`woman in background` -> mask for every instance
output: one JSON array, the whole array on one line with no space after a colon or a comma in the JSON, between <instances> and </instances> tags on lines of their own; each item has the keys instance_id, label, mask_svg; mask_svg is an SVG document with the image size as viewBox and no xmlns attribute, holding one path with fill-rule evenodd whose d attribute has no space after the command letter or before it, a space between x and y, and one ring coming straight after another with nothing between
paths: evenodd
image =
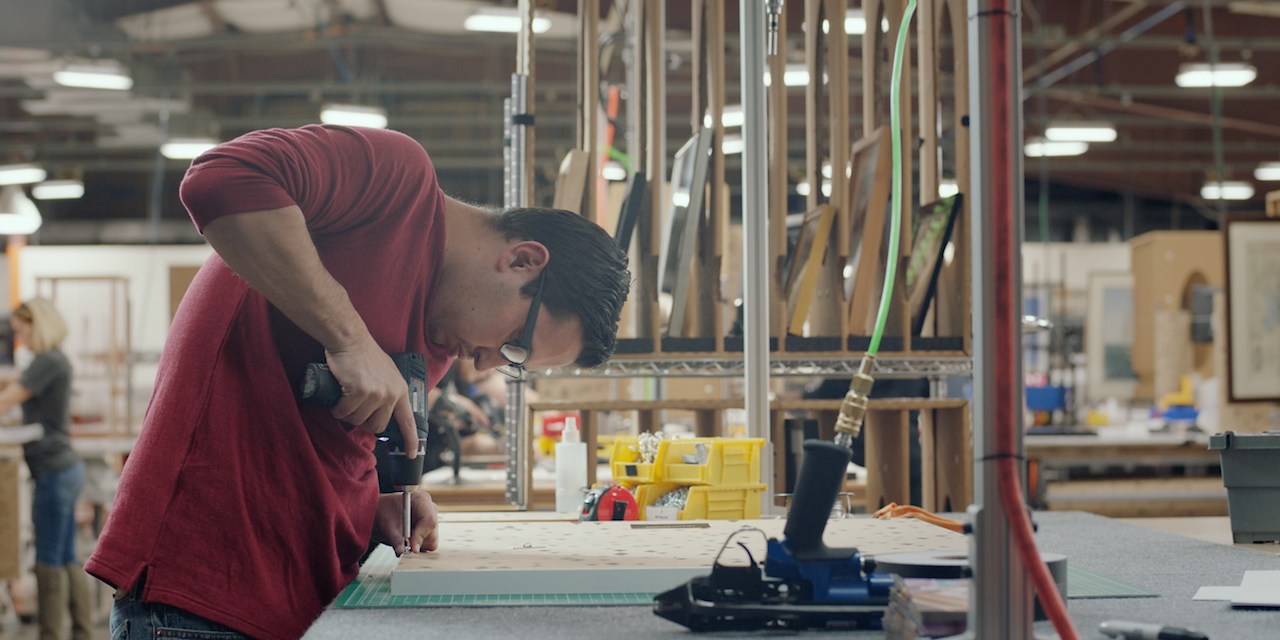
<instances>
[{"instance_id":1,"label":"woman in background","mask_svg":"<svg viewBox=\"0 0 1280 640\"><path fill-rule=\"evenodd\" d=\"M69 435L71 364L59 348L67 333L67 327L61 315L48 300L35 297L14 309L10 322L16 342L24 345L34 353L34 359L16 380L6 382L0 392L0 415L21 404L24 424L37 423L43 425L43 437L24 444L24 456L34 482L32 513L35 534L40 640L58 640L69 612L72 620L72 640L89 640L92 636L92 602L87 575L79 563L75 551L75 505L84 484L84 463L72 449Z\"/></svg>"}]
</instances>

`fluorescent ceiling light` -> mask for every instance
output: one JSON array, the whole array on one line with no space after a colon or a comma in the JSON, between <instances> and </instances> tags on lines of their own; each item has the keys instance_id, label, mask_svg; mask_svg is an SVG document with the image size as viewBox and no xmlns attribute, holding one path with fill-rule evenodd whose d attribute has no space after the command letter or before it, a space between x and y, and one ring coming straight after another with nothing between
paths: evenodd
<instances>
[{"instance_id":1,"label":"fluorescent ceiling light","mask_svg":"<svg viewBox=\"0 0 1280 640\"><path fill-rule=\"evenodd\" d=\"M795 189L798 196L808 196L811 191L811 186L807 181L797 182ZM821 188L822 194L826 197L830 197L832 188L831 182L828 180L823 180Z\"/></svg>"},{"instance_id":2,"label":"fluorescent ceiling light","mask_svg":"<svg viewBox=\"0 0 1280 640\"><path fill-rule=\"evenodd\" d=\"M68 65L53 73L53 80L58 84L69 87L115 90L128 90L132 87L133 82L127 71L117 65Z\"/></svg>"},{"instance_id":3,"label":"fluorescent ceiling light","mask_svg":"<svg viewBox=\"0 0 1280 640\"><path fill-rule=\"evenodd\" d=\"M1116 129L1110 123L1100 122L1085 122L1060 121L1049 123L1045 131L1045 138L1051 141L1100 142L1113 142L1117 136Z\"/></svg>"},{"instance_id":4,"label":"fluorescent ceiling light","mask_svg":"<svg viewBox=\"0 0 1280 640\"><path fill-rule=\"evenodd\" d=\"M15 185L8 185L0 189L0 235L25 235L33 233L42 225L42 218L37 207L26 195L20 187Z\"/></svg>"},{"instance_id":5,"label":"fluorescent ceiling light","mask_svg":"<svg viewBox=\"0 0 1280 640\"><path fill-rule=\"evenodd\" d=\"M626 170L617 160L609 160L603 167L601 171L602 177L608 181L624 181L628 178Z\"/></svg>"},{"instance_id":6,"label":"fluorescent ceiling light","mask_svg":"<svg viewBox=\"0 0 1280 640\"><path fill-rule=\"evenodd\" d=\"M861 35L865 34L866 28L866 20L864 11L861 9L849 9L846 14L845 23L845 32L850 35ZM888 18L882 18L881 23L881 33L887 33L889 26ZM823 33L829 32L829 24L825 19L823 22Z\"/></svg>"},{"instance_id":7,"label":"fluorescent ceiling light","mask_svg":"<svg viewBox=\"0 0 1280 640\"><path fill-rule=\"evenodd\" d=\"M0 167L0 185L18 185L38 183L44 180L47 175L46 171L40 166L35 164L25 163L27 164L4 165Z\"/></svg>"},{"instance_id":8,"label":"fluorescent ceiling light","mask_svg":"<svg viewBox=\"0 0 1280 640\"><path fill-rule=\"evenodd\" d=\"M742 153L745 148L745 141L741 135L731 134L724 137L722 148L723 154L728 155Z\"/></svg>"},{"instance_id":9,"label":"fluorescent ceiling light","mask_svg":"<svg viewBox=\"0 0 1280 640\"><path fill-rule=\"evenodd\" d=\"M37 183L43 181L47 175L46 171L38 165L32 164L18 164L10 165L0 166L0 185L17 185Z\"/></svg>"},{"instance_id":10,"label":"fluorescent ceiling light","mask_svg":"<svg viewBox=\"0 0 1280 640\"><path fill-rule=\"evenodd\" d=\"M321 121L325 124L385 129L388 122L385 109L378 107L338 104L330 104L323 107L321 114Z\"/></svg>"},{"instance_id":11,"label":"fluorescent ceiling light","mask_svg":"<svg viewBox=\"0 0 1280 640\"><path fill-rule=\"evenodd\" d=\"M217 145L219 143L211 138L176 138L162 144L160 150L163 156L170 159L193 159Z\"/></svg>"},{"instance_id":12,"label":"fluorescent ceiling light","mask_svg":"<svg viewBox=\"0 0 1280 640\"><path fill-rule=\"evenodd\" d=\"M1218 86L1219 87L1238 87L1246 85L1256 79L1257 72L1256 67L1245 63L1220 63L1216 65L1204 63L1185 63L1181 65L1175 81L1178 86L1186 88Z\"/></svg>"},{"instance_id":13,"label":"fluorescent ceiling light","mask_svg":"<svg viewBox=\"0 0 1280 640\"><path fill-rule=\"evenodd\" d=\"M521 25L521 19L517 9L500 7L481 7L464 20L464 29L471 31L488 32L515 33L519 32ZM534 15L532 27L534 33L543 33L550 30L550 19Z\"/></svg>"},{"instance_id":14,"label":"fluorescent ceiling light","mask_svg":"<svg viewBox=\"0 0 1280 640\"><path fill-rule=\"evenodd\" d=\"M1050 141L1038 138L1034 138L1027 141L1024 146L1024 154L1029 157L1053 157L1076 156L1085 153L1088 149L1088 143L1084 142Z\"/></svg>"},{"instance_id":15,"label":"fluorescent ceiling light","mask_svg":"<svg viewBox=\"0 0 1280 640\"><path fill-rule=\"evenodd\" d=\"M721 120L724 128L737 127L743 126L745 116L741 105L725 105ZM710 127L714 124L709 110L704 116L703 123L705 127Z\"/></svg>"},{"instance_id":16,"label":"fluorescent ceiling light","mask_svg":"<svg viewBox=\"0 0 1280 640\"><path fill-rule=\"evenodd\" d=\"M1255 179L1262 181L1280 181L1280 162L1268 162L1259 165L1255 170L1254 175Z\"/></svg>"},{"instance_id":17,"label":"fluorescent ceiling light","mask_svg":"<svg viewBox=\"0 0 1280 640\"><path fill-rule=\"evenodd\" d=\"M738 127L742 126L745 120L744 112L741 105L726 105L722 117L722 123L724 127Z\"/></svg>"},{"instance_id":18,"label":"fluorescent ceiling light","mask_svg":"<svg viewBox=\"0 0 1280 640\"><path fill-rule=\"evenodd\" d=\"M789 87L798 86L803 86L808 85L810 80L808 71L804 64L787 64L784 71L784 85ZM764 83L766 87L771 85L771 74L766 70L764 78Z\"/></svg>"},{"instance_id":19,"label":"fluorescent ceiling light","mask_svg":"<svg viewBox=\"0 0 1280 640\"><path fill-rule=\"evenodd\" d=\"M1254 194L1254 188L1250 183L1242 181L1209 181L1201 188L1201 197L1207 200L1247 200L1252 198Z\"/></svg>"},{"instance_id":20,"label":"fluorescent ceiling light","mask_svg":"<svg viewBox=\"0 0 1280 640\"><path fill-rule=\"evenodd\" d=\"M955 179L942 179L939 184L938 191L939 198L947 198L955 195L959 193L958 185Z\"/></svg>"},{"instance_id":21,"label":"fluorescent ceiling light","mask_svg":"<svg viewBox=\"0 0 1280 640\"><path fill-rule=\"evenodd\" d=\"M42 200L65 199L77 199L82 197L84 193L84 184L79 180L49 180L38 184L33 187L32 194L35 199Z\"/></svg>"}]
</instances>

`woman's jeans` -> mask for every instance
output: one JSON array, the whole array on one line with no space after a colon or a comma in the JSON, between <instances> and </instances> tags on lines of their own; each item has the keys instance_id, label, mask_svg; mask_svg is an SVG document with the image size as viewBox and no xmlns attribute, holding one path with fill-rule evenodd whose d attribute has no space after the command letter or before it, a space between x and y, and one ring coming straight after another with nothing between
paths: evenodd
<instances>
[{"instance_id":1,"label":"woman's jeans","mask_svg":"<svg viewBox=\"0 0 1280 640\"><path fill-rule=\"evenodd\" d=\"M85 482L85 467L82 461L78 460L66 469L36 479L33 495L32 514L35 535L36 563L58 567L79 563L75 551L76 533L75 510L77 500Z\"/></svg>"}]
</instances>

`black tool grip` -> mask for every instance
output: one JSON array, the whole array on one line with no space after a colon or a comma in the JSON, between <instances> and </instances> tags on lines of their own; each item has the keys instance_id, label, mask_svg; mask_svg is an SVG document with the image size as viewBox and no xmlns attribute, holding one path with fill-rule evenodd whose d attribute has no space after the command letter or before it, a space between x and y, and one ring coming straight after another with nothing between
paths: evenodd
<instances>
[{"instance_id":1,"label":"black tool grip","mask_svg":"<svg viewBox=\"0 0 1280 640\"><path fill-rule=\"evenodd\" d=\"M310 401L330 409L341 400L342 391L341 386L326 364L320 363L311 363L305 368L302 380L299 386L298 392L301 399Z\"/></svg>"},{"instance_id":2,"label":"black tool grip","mask_svg":"<svg viewBox=\"0 0 1280 640\"><path fill-rule=\"evenodd\" d=\"M822 540L824 531L851 457L851 449L834 443L817 440L807 440L803 446L804 455L788 513L784 531L785 537L793 552L798 557L808 555L823 555L826 550Z\"/></svg>"}]
</instances>

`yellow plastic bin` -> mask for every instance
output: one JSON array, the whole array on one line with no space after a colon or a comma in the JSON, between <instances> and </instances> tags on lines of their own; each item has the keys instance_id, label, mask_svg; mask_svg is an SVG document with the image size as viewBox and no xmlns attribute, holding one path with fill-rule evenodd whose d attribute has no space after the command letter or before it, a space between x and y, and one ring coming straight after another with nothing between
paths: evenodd
<instances>
[{"instance_id":1,"label":"yellow plastic bin","mask_svg":"<svg viewBox=\"0 0 1280 640\"><path fill-rule=\"evenodd\" d=\"M626 436L620 435L615 437L610 458L610 467L613 481L627 486L634 486L641 483L655 482L659 479L655 477L656 464L641 462L638 450L638 438L634 436Z\"/></svg>"},{"instance_id":2,"label":"yellow plastic bin","mask_svg":"<svg viewBox=\"0 0 1280 640\"><path fill-rule=\"evenodd\" d=\"M640 485L635 492L641 520L735 520L760 518L761 497L765 489L763 484L726 485L714 486L697 485L691 486L672 483L653 483ZM679 511L672 507L657 507L653 505L660 497L685 486L689 489L685 507Z\"/></svg>"},{"instance_id":3,"label":"yellow plastic bin","mask_svg":"<svg viewBox=\"0 0 1280 640\"><path fill-rule=\"evenodd\" d=\"M655 463L658 468L655 481L694 485L752 485L760 482L760 454L765 440L758 438L731 438L714 437L664 440L660 444Z\"/></svg>"}]
</instances>

